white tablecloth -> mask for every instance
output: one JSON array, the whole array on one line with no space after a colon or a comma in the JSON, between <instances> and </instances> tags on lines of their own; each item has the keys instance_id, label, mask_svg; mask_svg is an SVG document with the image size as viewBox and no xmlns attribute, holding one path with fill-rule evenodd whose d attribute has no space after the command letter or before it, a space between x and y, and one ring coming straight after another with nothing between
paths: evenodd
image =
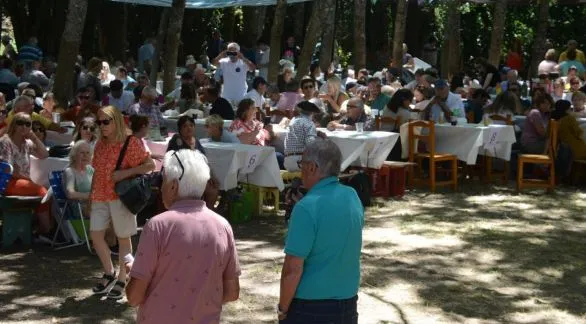
<instances>
[{"instance_id":1,"label":"white tablecloth","mask_svg":"<svg viewBox=\"0 0 586 324\"><path fill-rule=\"evenodd\" d=\"M208 137L207 133L207 129L205 127L205 119L196 119L195 122L195 134L196 138L200 139ZM164 125L169 132L178 133L177 124L178 118L174 118L164 117ZM224 130L228 129L232 122L232 120L224 120Z\"/></svg>"},{"instance_id":2,"label":"white tablecloth","mask_svg":"<svg viewBox=\"0 0 586 324\"><path fill-rule=\"evenodd\" d=\"M57 158L51 157L41 160L31 155L30 160L30 175L32 180L36 183L44 186L48 188L49 186L49 179L48 179L50 172L54 171L63 170L68 166L69 162L69 158Z\"/></svg>"},{"instance_id":3,"label":"white tablecloth","mask_svg":"<svg viewBox=\"0 0 586 324\"><path fill-rule=\"evenodd\" d=\"M206 152L205 154L208 160L211 169L220 182L220 190L234 189L239 181L266 187L275 187L282 191L284 187L276 157L274 148L239 144L209 142L205 140L200 141ZM157 142L147 141L149 147L154 154L164 154L167 146L168 139L164 142Z\"/></svg>"},{"instance_id":4,"label":"white tablecloth","mask_svg":"<svg viewBox=\"0 0 586 324\"><path fill-rule=\"evenodd\" d=\"M470 165L476 164L477 154L492 156L509 161L510 159L512 144L516 142L515 134L513 126L505 125L492 125L486 126L474 124L469 124L453 126L449 124L435 124L435 153L453 154L457 156L459 160L463 161ZM407 159L409 154L408 135L408 123L402 125L400 129L402 148L402 157ZM494 147L487 149L483 148L490 140L492 134L496 135L496 139Z\"/></svg>"},{"instance_id":5,"label":"white tablecloth","mask_svg":"<svg viewBox=\"0 0 586 324\"><path fill-rule=\"evenodd\" d=\"M67 145L71 143L73 139L73 136L74 128L68 127L66 133L60 133L55 131L47 130L47 134L46 141L58 145Z\"/></svg>"},{"instance_id":6,"label":"white tablecloth","mask_svg":"<svg viewBox=\"0 0 586 324\"><path fill-rule=\"evenodd\" d=\"M526 118L526 116L522 115L524 116L514 116L513 119L516 125L517 125L522 129L523 129ZM584 131L583 134L584 139L586 139L586 118L578 118L577 120L581 129Z\"/></svg>"}]
</instances>

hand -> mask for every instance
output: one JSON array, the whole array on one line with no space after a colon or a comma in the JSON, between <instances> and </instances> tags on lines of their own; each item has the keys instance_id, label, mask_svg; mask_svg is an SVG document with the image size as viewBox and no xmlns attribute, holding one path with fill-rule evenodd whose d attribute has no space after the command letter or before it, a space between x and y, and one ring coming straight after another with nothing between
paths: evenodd
<instances>
[{"instance_id":1,"label":"hand","mask_svg":"<svg viewBox=\"0 0 586 324\"><path fill-rule=\"evenodd\" d=\"M117 183L124 179L124 175L123 175L122 171L118 170L119 171L114 171L112 175L112 181L115 183Z\"/></svg>"},{"instance_id":2,"label":"hand","mask_svg":"<svg viewBox=\"0 0 586 324\"><path fill-rule=\"evenodd\" d=\"M242 53L243 52L237 52L237 57L240 59L244 59L244 57Z\"/></svg>"},{"instance_id":3,"label":"hand","mask_svg":"<svg viewBox=\"0 0 586 324\"><path fill-rule=\"evenodd\" d=\"M126 263L124 264L127 276L130 273L133 265L133 262L129 262L131 263Z\"/></svg>"},{"instance_id":4,"label":"hand","mask_svg":"<svg viewBox=\"0 0 586 324\"><path fill-rule=\"evenodd\" d=\"M281 321L286 319L287 318L287 314L280 314L282 315L278 315L278 320Z\"/></svg>"},{"instance_id":5,"label":"hand","mask_svg":"<svg viewBox=\"0 0 586 324\"><path fill-rule=\"evenodd\" d=\"M228 57L227 56L227 50L225 50L221 52L220 55L222 58Z\"/></svg>"}]
</instances>

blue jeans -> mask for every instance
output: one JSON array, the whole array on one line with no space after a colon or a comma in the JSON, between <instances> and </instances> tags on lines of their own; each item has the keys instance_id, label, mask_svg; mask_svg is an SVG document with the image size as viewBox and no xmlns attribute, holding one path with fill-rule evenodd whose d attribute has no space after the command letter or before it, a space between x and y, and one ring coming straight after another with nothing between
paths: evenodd
<instances>
[{"instance_id":1,"label":"blue jeans","mask_svg":"<svg viewBox=\"0 0 586 324\"><path fill-rule=\"evenodd\" d=\"M294 299L289 308L286 319L278 322L281 324L358 324L357 302L358 296L352 298L343 300L308 300Z\"/></svg>"}]
</instances>

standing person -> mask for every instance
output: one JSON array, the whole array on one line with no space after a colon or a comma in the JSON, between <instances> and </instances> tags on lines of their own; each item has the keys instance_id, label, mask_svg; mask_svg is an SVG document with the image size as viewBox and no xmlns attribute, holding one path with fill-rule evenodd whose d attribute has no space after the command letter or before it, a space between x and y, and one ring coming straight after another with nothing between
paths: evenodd
<instances>
[{"instance_id":1,"label":"standing person","mask_svg":"<svg viewBox=\"0 0 586 324\"><path fill-rule=\"evenodd\" d=\"M217 57L222 51L224 47L224 41L221 37L221 36L220 32L216 29L214 29L212 33L212 37L210 40L208 44L207 53L208 58L211 60Z\"/></svg>"},{"instance_id":2,"label":"standing person","mask_svg":"<svg viewBox=\"0 0 586 324\"><path fill-rule=\"evenodd\" d=\"M223 89L222 96L226 99L236 105L245 95L248 87L246 82L247 72L250 71L255 71L255 67L254 63L244 57L240 51L240 47L236 42L228 44L227 50L222 52L213 60L213 64L217 66L222 70L223 82Z\"/></svg>"},{"instance_id":3,"label":"standing person","mask_svg":"<svg viewBox=\"0 0 586 324\"><path fill-rule=\"evenodd\" d=\"M281 276L280 295L278 306L278 317L281 324L298 323L314 323L317 317L325 323L350 323L354 324L358 322L357 304L357 295L360 279L360 259L362 243L362 228L364 224L364 210L355 190L340 183L337 178L340 171L342 157L339 148L330 140L312 142L307 145L299 162L303 185L309 191L295 206L292 212L284 250L286 254Z\"/></svg>"},{"instance_id":4,"label":"standing person","mask_svg":"<svg viewBox=\"0 0 586 324\"><path fill-rule=\"evenodd\" d=\"M297 67L298 63L298 58L300 55L301 51L300 47L296 45L296 41L294 36L288 36L287 40L283 49L282 56L281 55L282 58L294 63Z\"/></svg>"},{"instance_id":5,"label":"standing person","mask_svg":"<svg viewBox=\"0 0 586 324\"><path fill-rule=\"evenodd\" d=\"M284 165L287 170L291 172L299 171L300 169L297 163L301 158L306 145L312 142L317 138L318 134L316 127L312 119L312 114L320 113L320 109L314 104L308 101L303 101L298 103L295 109L298 115L294 117L289 125L289 132L287 132L284 142L284 152L285 154ZM320 131L320 136L325 136Z\"/></svg>"},{"instance_id":6,"label":"standing person","mask_svg":"<svg viewBox=\"0 0 586 324\"><path fill-rule=\"evenodd\" d=\"M479 57L475 59L475 69L479 72L482 86L487 91L491 88L495 88L497 84L501 81L500 78L500 74L498 70L495 66L491 64L484 58Z\"/></svg>"},{"instance_id":7,"label":"standing person","mask_svg":"<svg viewBox=\"0 0 586 324\"><path fill-rule=\"evenodd\" d=\"M154 38L148 38L143 45L139 48L138 53L138 69L140 72L144 72L146 68L145 63L150 66L150 62L152 61L154 55L155 49L154 47L156 43L156 39Z\"/></svg>"},{"instance_id":8,"label":"standing person","mask_svg":"<svg viewBox=\"0 0 586 324\"><path fill-rule=\"evenodd\" d=\"M270 47L262 40L257 41L256 61L256 65L259 70L259 76L264 78L265 80L268 79L268 71L270 55Z\"/></svg>"},{"instance_id":9,"label":"standing person","mask_svg":"<svg viewBox=\"0 0 586 324\"><path fill-rule=\"evenodd\" d=\"M127 275L125 267L121 266L117 278L110 254L111 252L104 238L111 222L120 247L119 262L123 266L123 256L132 252L131 237L137 233L136 215L132 214L120 200L114 189L117 182L135 176L150 172L155 168L155 164L139 139L131 136L121 164L121 170L115 170L117 161L127 137L123 118L120 112L114 106L108 106L99 110L96 123L100 129L100 137L95 147L92 165L95 170L90 197L91 202L90 223L90 233L94 248L100 259L104 272L103 277L93 289L94 294L106 294L109 299L121 299L126 285Z\"/></svg>"},{"instance_id":10,"label":"standing person","mask_svg":"<svg viewBox=\"0 0 586 324\"><path fill-rule=\"evenodd\" d=\"M138 323L219 323L222 305L238 299L240 287L239 283L240 269L237 252L231 227L225 219L208 208L202 199L210 176L210 169L203 154L192 150L168 151L165 156L163 179L161 190L164 204L169 210L151 219L144 227L140 239L135 260L125 263L131 278L127 288L127 297L130 305L139 306L137 318Z\"/></svg>"},{"instance_id":11,"label":"standing person","mask_svg":"<svg viewBox=\"0 0 586 324\"><path fill-rule=\"evenodd\" d=\"M38 39L35 37L30 37L27 43L21 47L20 46L18 57L18 62L23 62L41 61L43 57L43 52L38 46Z\"/></svg>"},{"instance_id":12,"label":"standing person","mask_svg":"<svg viewBox=\"0 0 586 324\"><path fill-rule=\"evenodd\" d=\"M586 64L586 56L585 56L583 51L582 51L576 48L578 44L576 40L569 40L567 46L567 50L561 53L559 57L559 61L560 63L569 59L566 55L571 51L575 51L576 53L576 59L582 63L582 64Z\"/></svg>"}]
</instances>

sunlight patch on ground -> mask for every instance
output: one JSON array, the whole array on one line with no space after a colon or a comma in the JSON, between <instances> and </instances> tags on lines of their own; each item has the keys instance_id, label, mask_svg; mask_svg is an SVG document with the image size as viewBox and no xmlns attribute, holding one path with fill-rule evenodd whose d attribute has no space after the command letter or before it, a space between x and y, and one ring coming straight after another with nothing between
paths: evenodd
<instances>
[{"instance_id":1,"label":"sunlight patch on ground","mask_svg":"<svg viewBox=\"0 0 586 324\"><path fill-rule=\"evenodd\" d=\"M506 317L509 321L517 323L566 323L579 324L586 323L585 319L550 307L546 307L543 305L536 305L535 310L530 312L518 312L510 314Z\"/></svg>"},{"instance_id":2,"label":"sunlight patch on ground","mask_svg":"<svg viewBox=\"0 0 586 324\"><path fill-rule=\"evenodd\" d=\"M392 250L399 251L408 251L416 249L428 248L457 247L462 245L463 243L458 237L446 235L439 238L431 238L420 235L416 235L404 234L397 230L392 228L368 228L363 231L364 242L372 241L377 242L388 242L391 244L396 245Z\"/></svg>"}]
</instances>

